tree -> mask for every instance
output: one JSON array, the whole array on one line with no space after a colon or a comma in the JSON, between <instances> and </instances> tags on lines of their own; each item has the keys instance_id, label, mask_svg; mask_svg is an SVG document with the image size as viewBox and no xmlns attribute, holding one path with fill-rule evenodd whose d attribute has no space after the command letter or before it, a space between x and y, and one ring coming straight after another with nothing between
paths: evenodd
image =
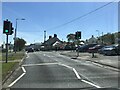
<instances>
[{"instance_id":1,"label":"tree","mask_svg":"<svg viewBox=\"0 0 120 90\"><path fill-rule=\"evenodd\" d=\"M21 51L25 46L26 42L25 40L21 38L22 39L18 38L15 40L16 49L17 51Z\"/></svg>"},{"instance_id":2,"label":"tree","mask_svg":"<svg viewBox=\"0 0 120 90\"><path fill-rule=\"evenodd\" d=\"M104 44L112 45L110 44L115 44L115 35L110 33L108 33L100 37L101 38L103 39L101 40L105 43Z\"/></svg>"},{"instance_id":3,"label":"tree","mask_svg":"<svg viewBox=\"0 0 120 90\"><path fill-rule=\"evenodd\" d=\"M67 36L68 42L75 42L75 34L68 34Z\"/></svg>"}]
</instances>

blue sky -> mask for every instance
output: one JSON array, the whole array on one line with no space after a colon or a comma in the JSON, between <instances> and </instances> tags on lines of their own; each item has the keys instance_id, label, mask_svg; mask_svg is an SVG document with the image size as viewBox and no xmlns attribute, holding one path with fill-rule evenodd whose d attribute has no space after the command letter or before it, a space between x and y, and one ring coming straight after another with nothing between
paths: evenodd
<instances>
[{"instance_id":1,"label":"blue sky","mask_svg":"<svg viewBox=\"0 0 120 90\"><path fill-rule=\"evenodd\" d=\"M90 38L93 34L96 38L98 36L98 32L95 30L99 30L101 36L102 31L105 34L109 32L113 33L118 31L118 15L117 8L118 10L117 3L115 3L115 2L89 15L75 21L64 26L60 28L54 29L49 29L57 26L70 21L71 20L81 16L103 5L109 3L107 2L30 2L6 2L2 3L2 20L4 20L8 19L13 22L14 29L15 27L15 19L18 18L23 18L27 19L23 21L20 20L18 21L17 36L26 40L28 44L30 43L39 42L43 42L43 33L45 29L47 32L47 38L51 35L57 34L60 39L62 40L62 39L66 41L67 40L66 37L69 33L74 33L77 31L81 31L82 33L82 40L84 40ZM9 37L9 42L12 42L13 44L13 37L14 35L10 36ZM5 35L3 35L3 41L5 41Z\"/></svg>"}]
</instances>

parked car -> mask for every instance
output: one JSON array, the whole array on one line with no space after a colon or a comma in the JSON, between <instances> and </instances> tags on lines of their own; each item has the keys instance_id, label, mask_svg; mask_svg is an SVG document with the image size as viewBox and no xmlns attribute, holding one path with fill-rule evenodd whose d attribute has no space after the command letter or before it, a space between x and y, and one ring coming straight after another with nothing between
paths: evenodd
<instances>
[{"instance_id":1,"label":"parked car","mask_svg":"<svg viewBox=\"0 0 120 90\"><path fill-rule=\"evenodd\" d=\"M120 55L120 44L116 44L118 45L115 45L115 48L117 55Z\"/></svg>"},{"instance_id":2,"label":"parked car","mask_svg":"<svg viewBox=\"0 0 120 90\"><path fill-rule=\"evenodd\" d=\"M99 49L99 53L105 55L117 55L117 46L115 45L109 45L111 46L106 46L101 49Z\"/></svg>"},{"instance_id":3,"label":"parked car","mask_svg":"<svg viewBox=\"0 0 120 90\"><path fill-rule=\"evenodd\" d=\"M86 44L88 45L83 45L79 47L78 46L78 51L81 52L87 52L90 47L93 47L98 44Z\"/></svg>"},{"instance_id":4,"label":"parked car","mask_svg":"<svg viewBox=\"0 0 120 90\"><path fill-rule=\"evenodd\" d=\"M95 45L94 47L90 47L88 50L89 53L93 53L91 52L97 53L99 49L103 48L105 46L103 45Z\"/></svg>"}]
</instances>

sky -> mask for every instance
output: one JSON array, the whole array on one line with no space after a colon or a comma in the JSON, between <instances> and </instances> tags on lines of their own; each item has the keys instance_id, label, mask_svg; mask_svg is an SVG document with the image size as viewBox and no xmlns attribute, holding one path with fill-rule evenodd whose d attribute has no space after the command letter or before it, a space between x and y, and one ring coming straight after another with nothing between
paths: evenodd
<instances>
[{"instance_id":1,"label":"sky","mask_svg":"<svg viewBox=\"0 0 120 90\"><path fill-rule=\"evenodd\" d=\"M94 10L108 3L109 2L3 2L2 5L2 21L7 19L11 21L13 23L13 27L15 28L16 22L16 18L20 18L19 19L23 18L26 20L18 20L17 23L17 37L25 39L27 42L27 44L39 42L43 42L44 40L44 30L46 30L47 38L47 40L50 35L58 34L57 35L60 40L67 41L67 40L66 36L71 33L75 33L77 31L81 31L82 35L82 38L80 39L84 40L89 39L93 34L96 38L98 35L98 31L101 36L103 31L104 34L109 33L113 33L118 31L118 6L117 2L112 3L88 15L73 22L55 29L54 27L55 27L70 21L85 14ZM14 34L10 36L9 37L9 42L12 42L13 44L13 40ZM5 42L6 38L6 35L2 35L2 43ZM0 27L1 29L3 28L1 27Z\"/></svg>"}]
</instances>

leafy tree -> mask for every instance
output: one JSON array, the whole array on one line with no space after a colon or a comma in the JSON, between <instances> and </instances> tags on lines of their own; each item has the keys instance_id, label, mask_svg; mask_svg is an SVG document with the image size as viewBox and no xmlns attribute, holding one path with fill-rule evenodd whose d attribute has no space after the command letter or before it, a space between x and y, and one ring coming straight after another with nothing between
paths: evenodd
<instances>
[{"instance_id":1,"label":"leafy tree","mask_svg":"<svg viewBox=\"0 0 120 90\"><path fill-rule=\"evenodd\" d=\"M68 42L75 42L75 34L68 34L67 36Z\"/></svg>"},{"instance_id":2,"label":"leafy tree","mask_svg":"<svg viewBox=\"0 0 120 90\"><path fill-rule=\"evenodd\" d=\"M102 39L105 45L106 44L110 44L108 45L115 44L115 35L110 33L108 33L100 37Z\"/></svg>"},{"instance_id":3,"label":"leafy tree","mask_svg":"<svg viewBox=\"0 0 120 90\"><path fill-rule=\"evenodd\" d=\"M21 51L25 46L26 42L25 40L21 38L17 38L15 42L16 48L17 51Z\"/></svg>"}]
</instances>

